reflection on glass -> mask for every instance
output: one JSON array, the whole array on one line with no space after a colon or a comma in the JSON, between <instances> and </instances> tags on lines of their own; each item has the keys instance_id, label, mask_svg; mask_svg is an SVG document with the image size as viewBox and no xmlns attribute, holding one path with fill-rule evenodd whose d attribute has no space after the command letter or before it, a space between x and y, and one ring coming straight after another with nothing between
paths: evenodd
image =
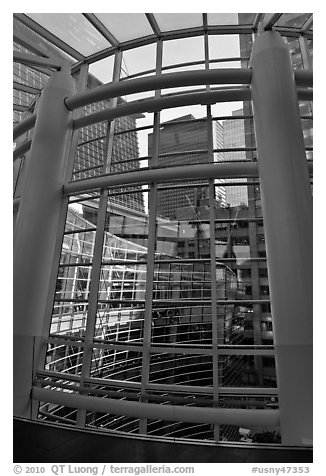
<instances>
[{"instance_id":1,"label":"reflection on glass","mask_svg":"<svg viewBox=\"0 0 326 476\"><path fill-rule=\"evenodd\" d=\"M103 259L113 259L117 260L126 259L124 260L137 259L142 261L145 259L147 251L148 227L148 216L145 210L145 203L148 204L148 192L133 186L134 192L131 186L129 192L128 188L121 188L127 193L123 194L116 189L112 190L108 200L107 214L105 223L106 235L103 247Z\"/></svg>"},{"instance_id":2,"label":"reflection on glass","mask_svg":"<svg viewBox=\"0 0 326 476\"><path fill-rule=\"evenodd\" d=\"M297 69L301 69L303 68L303 64L300 46L299 41L297 38L283 36L282 38L286 43L290 51L293 68Z\"/></svg>"},{"instance_id":3,"label":"reflection on glass","mask_svg":"<svg viewBox=\"0 0 326 476\"><path fill-rule=\"evenodd\" d=\"M56 36L82 54L86 56L111 46L109 42L105 39L81 13L28 13L27 15Z\"/></svg>"},{"instance_id":4,"label":"reflection on glass","mask_svg":"<svg viewBox=\"0 0 326 476\"><path fill-rule=\"evenodd\" d=\"M49 343L47 348L45 369L50 371L61 372L65 374L69 374L80 375L82 366L83 355L83 351L81 347L70 345L66 345Z\"/></svg>"},{"instance_id":5,"label":"reflection on glass","mask_svg":"<svg viewBox=\"0 0 326 476\"><path fill-rule=\"evenodd\" d=\"M139 382L141 378L142 356L141 352L137 352L128 350L112 350L97 348L93 349L92 359L91 376L94 378L108 379L126 381Z\"/></svg>"},{"instance_id":6,"label":"reflection on glass","mask_svg":"<svg viewBox=\"0 0 326 476\"><path fill-rule=\"evenodd\" d=\"M311 15L310 13L283 13L279 19L276 23L277 26L287 27L294 28L301 28L307 20Z\"/></svg>"},{"instance_id":7,"label":"reflection on glass","mask_svg":"<svg viewBox=\"0 0 326 476\"><path fill-rule=\"evenodd\" d=\"M119 282L120 290L110 290L109 294L114 298L109 301L99 300L97 313L94 338L106 341L125 342L141 342L143 337L144 312L145 302L141 301L131 303L132 299L132 293L137 294L130 286L127 290L127 285L123 288ZM123 293L124 299L120 300L115 298ZM115 269L111 274L118 273ZM101 286L104 286L104 281L102 281ZM100 294L103 294L103 289ZM140 286L145 282L143 281Z\"/></svg>"},{"instance_id":8,"label":"reflection on glass","mask_svg":"<svg viewBox=\"0 0 326 476\"><path fill-rule=\"evenodd\" d=\"M151 354L150 367L150 383L162 384L185 385L190 385L207 387L211 387L213 382L212 367L212 356L206 355L169 354L167 353L156 354Z\"/></svg>"},{"instance_id":9,"label":"reflection on glass","mask_svg":"<svg viewBox=\"0 0 326 476\"><path fill-rule=\"evenodd\" d=\"M202 14L198 13L155 13L154 15L159 27L161 31L169 31L178 29L189 28L195 27L203 25L203 21Z\"/></svg>"},{"instance_id":10,"label":"reflection on glass","mask_svg":"<svg viewBox=\"0 0 326 476\"><path fill-rule=\"evenodd\" d=\"M141 13L96 13L96 15L103 24L110 32L120 42L131 40L136 38L153 34L153 31L149 23L146 18L145 14Z\"/></svg>"}]
</instances>

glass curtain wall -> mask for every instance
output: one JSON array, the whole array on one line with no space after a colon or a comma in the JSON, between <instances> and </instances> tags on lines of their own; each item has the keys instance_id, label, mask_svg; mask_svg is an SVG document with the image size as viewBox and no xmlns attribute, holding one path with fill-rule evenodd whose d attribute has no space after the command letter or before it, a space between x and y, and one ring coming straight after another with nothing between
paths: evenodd
<instances>
[{"instance_id":1,"label":"glass curtain wall","mask_svg":"<svg viewBox=\"0 0 326 476\"><path fill-rule=\"evenodd\" d=\"M205 180L166 180L127 185L104 187L100 191L69 196L46 350L38 371L38 385L64 392L136 402L186 406L255 409L278 408L277 385L273 352L273 332L259 179L213 177ZM109 174L125 174L148 170L224 162L257 162L257 154L251 100L169 108L159 111L127 115L81 128L74 133L73 162L69 181L78 181ZM127 82L135 77L203 69L247 67L255 34L206 34L195 37L161 41L144 47L149 59L140 66L136 59L143 58L141 47L118 54L103 64L113 82ZM171 438L245 442L258 441L261 434L269 433L269 443L281 443L280 429L259 427L244 429L239 426L164 421L85 411L40 401L38 419L53 422ZM166 89L123 96L94 103L76 112L81 116L151 97L159 98L199 91L214 91L217 86L209 85ZM290 50L294 68L309 68L302 58L310 57L312 45L285 38ZM300 107L308 161L312 159L312 118L310 102L301 102ZM93 64L84 83L87 89L101 84Z\"/></svg>"}]
</instances>

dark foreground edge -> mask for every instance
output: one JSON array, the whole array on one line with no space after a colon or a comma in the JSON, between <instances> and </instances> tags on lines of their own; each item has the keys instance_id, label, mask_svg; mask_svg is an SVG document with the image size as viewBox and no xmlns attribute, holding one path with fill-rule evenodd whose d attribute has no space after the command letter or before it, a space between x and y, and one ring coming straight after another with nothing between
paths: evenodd
<instances>
[{"instance_id":1,"label":"dark foreground edge","mask_svg":"<svg viewBox=\"0 0 326 476\"><path fill-rule=\"evenodd\" d=\"M57 425L30 421L14 418L13 439L13 457L14 463L105 463L202 463L309 463L313 462L312 448L277 447L263 444L257 445L228 444L222 443L218 444L210 443L198 444L191 442L162 441L158 439L120 435L71 428L67 428Z\"/></svg>"}]
</instances>

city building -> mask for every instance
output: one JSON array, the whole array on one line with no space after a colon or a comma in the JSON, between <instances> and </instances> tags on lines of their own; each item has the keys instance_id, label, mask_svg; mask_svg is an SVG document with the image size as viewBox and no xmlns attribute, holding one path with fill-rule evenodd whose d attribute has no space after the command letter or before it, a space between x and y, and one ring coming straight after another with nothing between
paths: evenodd
<instances>
[{"instance_id":1,"label":"city building","mask_svg":"<svg viewBox=\"0 0 326 476\"><path fill-rule=\"evenodd\" d=\"M246 156L245 152L237 150L233 151L232 149L240 149L245 147L245 134L244 121L240 119L233 119L231 118L224 121L222 126L223 128L223 145L225 149L230 149L227 154L227 160L233 161L245 160ZM231 187L226 187L226 197L225 199L227 204L232 207L245 205L248 206L248 195L246 187L244 185L236 187L236 185ZM243 117L243 109L232 111L232 116ZM245 184L247 179L239 179L239 183Z\"/></svg>"},{"instance_id":2,"label":"city building","mask_svg":"<svg viewBox=\"0 0 326 476\"><path fill-rule=\"evenodd\" d=\"M136 170L140 169L138 137L136 131L136 120L144 116L135 114L117 118L113 124L102 122L79 129L72 174L72 180L80 180L101 175L103 169L107 172L118 172ZM37 99L40 95L41 91L49 77L49 72L31 68L24 64L14 62L14 124L18 123L24 114L33 112ZM25 46L32 45L36 40L38 49L47 53L61 61L67 59L44 40L40 40L32 31L28 29L20 22L14 19L14 51L30 54L34 50ZM132 194L133 198L130 202L130 195L124 195L123 200L127 208L144 211L143 194ZM86 106L81 114L88 114L98 112L111 106L110 101L104 100ZM18 179L24 167L24 158L16 159L14 179L14 188L19 187ZM102 85L101 81L89 73L87 79L87 88L91 89ZM112 145L112 155L110 163L107 163L107 138L110 132L113 136ZM119 105L126 103L124 99L120 97L116 99ZM76 88L78 88L78 78L74 78ZM134 190L131 185L130 190Z\"/></svg>"},{"instance_id":3,"label":"city building","mask_svg":"<svg viewBox=\"0 0 326 476\"><path fill-rule=\"evenodd\" d=\"M210 133L207 123L206 118L197 119L191 114L165 122L160 125L160 138L158 162L159 166L164 167L180 165L193 164L208 163L214 160L216 162L223 160L223 156L221 152L216 152L209 156ZM191 205L196 206L203 197L203 191L199 188L195 188L186 190L182 189L169 190L160 194L160 200L158 204L158 214L165 217L173 219L177 208ZM214 150L223 148L223 130L220 122L214 121L212 124L212 145ZM216 189L217 193L217 199L223 204L225 204L225 190L222 184ZM148 134L148 148L149 154L151 157L152 151L153 134Z\"/></svg>"},{"instance_id":4,"label":"city building","mask_svg":"<svg viewBox=\"0 0 326 476\"><path fill-rule=\"evenodd\" d=\"M14 90L14 391L15 461L52 462L76 457L76 461L149 462L186 462L190 453L191 462L312 462L312 154L312 14L153 14L31 13L14 15ZM111 59L113 64L112 82L102 84L90 74L90 65ZM127 57L138 63L127 78L121 71ZM237 202L227 204L233 187L243 188ZM59 431L61 445L51 445Z\"/></svg>"}]
</instances>

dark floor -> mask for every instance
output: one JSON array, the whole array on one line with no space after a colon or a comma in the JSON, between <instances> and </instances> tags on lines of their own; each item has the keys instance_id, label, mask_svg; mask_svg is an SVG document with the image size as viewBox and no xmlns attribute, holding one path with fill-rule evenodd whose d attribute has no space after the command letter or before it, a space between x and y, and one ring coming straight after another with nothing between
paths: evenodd
<instances>
[{"instance_id":1,"label":"dark floor","mask_svg":"<svg viewBox=\"0 0 326 476\"><path fill-rule=\"evenodd\" d=\"M220 444L200 445L176 442L163 442L152 439L134 438L117 436L55 426L36 422L14 419L14 438L13 447L14 463L108 463L173 463L178 462L191 463L312 463L312 449L273 448L262 445L258 447Z\"/></svg>"}]
</instances>

